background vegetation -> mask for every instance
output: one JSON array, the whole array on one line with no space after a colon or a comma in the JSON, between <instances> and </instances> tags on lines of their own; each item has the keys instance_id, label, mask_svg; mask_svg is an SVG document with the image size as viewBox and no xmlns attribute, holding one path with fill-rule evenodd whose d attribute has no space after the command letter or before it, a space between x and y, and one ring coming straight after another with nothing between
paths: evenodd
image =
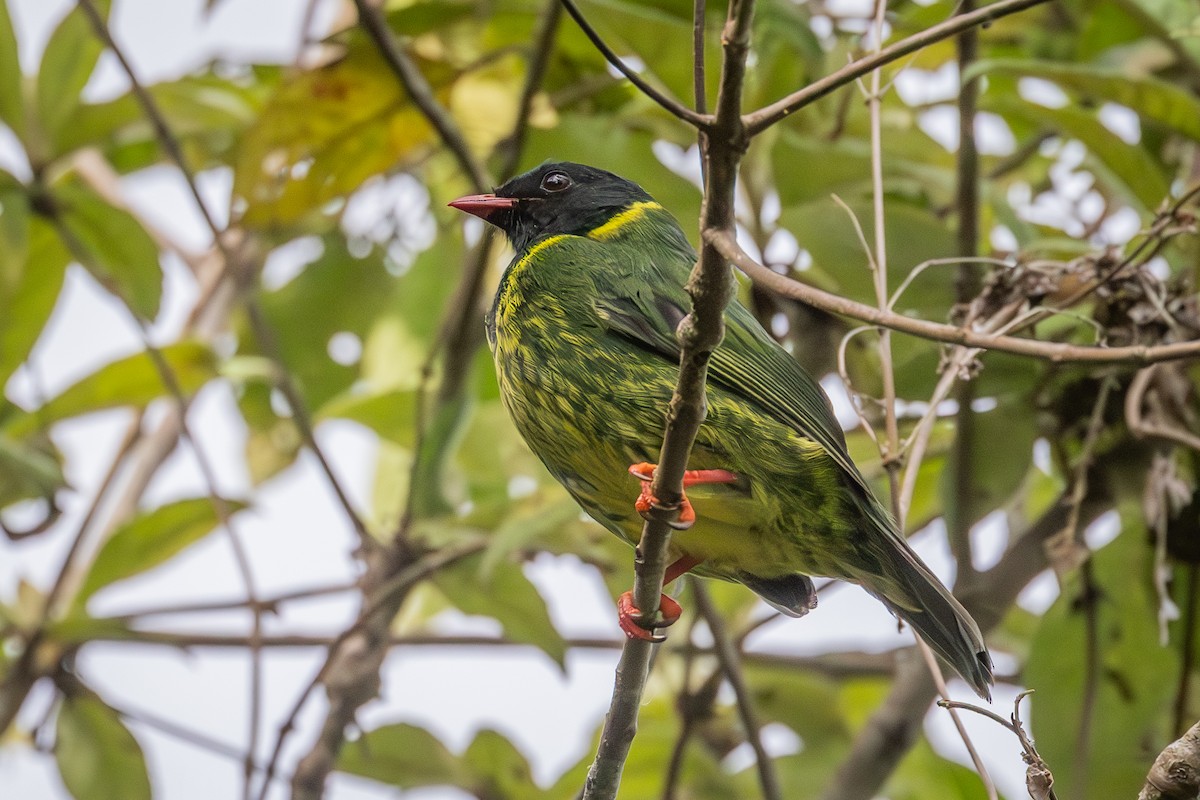
<instances>
[{"instance_id":1,"label":"background vegetation","mask_svg":"<svg viewBox=\"0 0 1200 800\"><path fill-rule=\"evenodd\" d=\"M741 246L777 276L749 265L742 298L811 371L851 386L861 421L848 435L857 459L902 508L907 529L945 538L957 564L955 591L986 630L1004 682L1034 688L1031 733L1062 798L1135 797L1159 751L1195 722L1200 552L1196 384L1195 195L1200 182L1200 23L1191 0L1051 0L948 36L942 24L972 7L896 2L886 8L785 0L698 5L667 0L588 0L578 11L664 102L629 84L555 0L436 0L336 6L332 30L312 33L295 65L219 60L178 79L143 86L122 58L129 91L98 103L83 92L102 54L114 55L106 3L82 0L60 22L34 71L23 74L7 5L0 3L0 120L23 152L24 168L0 173L0 375L11 397L0 405L0 500L4 557L20 564L40 541L63 555L48 581L24 581L0 598L0 725L6 749L36 745L54 753L66 790L79 799L151 797L152 783L128 719L76 663L93 646L238 646L251 670L244 794L319 797L331 770L366 777L385 787L451 786L474 798L571 798L581 790L591 753L549 785L533 782L530 758L500 732L484 729L460 752L413 724L354 725L376 693L384 657L416 647L534 646L560 666L572 650L620 645L563 636L539 593L522 567L540 554L573 554L600 572L614 596L631 585L631 552L588 520L521 444L500 406L479 319L508 253L444 205L549 158L583 161L632 177L677 214L700 246L702 154L710 177L705 225L718 235L735 216ZM622 797L979 798L993 790L974 772L942 757L920 735L937 681L915 649L808 656L761 651L751 635L777 619L741 587L689 584L688 616L659 650L624 775ZM314 458L351 530L362 573L356 583L261 592L240 528L260 489L229 497L190 410L198 394L232 395L244 430L244 471L262 488ZM47 396L36 391L37 353L70 271L82 269L120 304L145 345ZM210 537L227 537L241 598L216 594L115 615L100 611L134 581ZM124 178L157 169L181 173L212 236L201 248L172 240L125 201ZM261 719L264 651L289 645L328 646L328 661L290 715ZM120 408L121 443L77 494L58 437L77 418ZM373 490L347 489L320 445L321 428L349 420L378 440ZM270 627L282 607L337 591L359 597L360 610L336 637ZM164 312L164 259L180 259L198 290L186 324L166 341L152 325ZM189 451L207 491L164 501L146 493L177 447ZM446 609L495 618L502 633L483 642L438 631ZM222 610L241 611L238 633L204 634L159 620ZM1059 579L1058 599L1040 615L1013 602L1046 569ZM923 45L827 84L822 79L899 40ZM852 318L904 327L897 314L930 322L921 335L882 335ZM801 745L771 757L759 732L790 729ZM214 204L196 184L208 174L231 175L229 195ZM29 726L15 721L37 690L53 696ZM752 113L814 84L777 115ZM726 757L748 742L759 758L747 767ZM298 265L281 278L267 267L283 253ZM397 696L453 687L382 687ZM710 237L708 251L736 255L729 241ZM380 212L383 191L402 199ZM306 701L320 708L293 724Z\"/></svg>"}]
</instances>

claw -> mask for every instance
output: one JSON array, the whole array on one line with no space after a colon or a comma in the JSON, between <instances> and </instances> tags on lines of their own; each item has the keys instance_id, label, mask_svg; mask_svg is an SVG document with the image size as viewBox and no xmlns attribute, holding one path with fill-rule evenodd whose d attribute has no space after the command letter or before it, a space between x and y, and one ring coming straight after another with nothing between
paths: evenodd
<instances>
[{"instance_id":1,"label":"claw","mask_svg":"<svg viewBox=\"0 0 1200 800\"><path fill-rule=\"evenodd\" d=\"M652 492L651 485L657 465L646 462L630 465L629 472L643 482L640 493L635 503L635 509L644 517L653 509L661 505ZM683 481L683 486L718 483L736 483L739 479L738 474L722 469L685 470ZM696 519L695 510L685 494L681 498L677 519L669 524L674 530L685 530L691 527Z\"/></svg>"},{"instance_id":2,"label":"claw","mask_svg":"<svg viewBox=\"0 0 1200 800\"><path fill-rule=\"evenodd\" d=\"M652 629L644 627L643 613L634 606L632 592L628 591L620 596L617 603L619 625L628 638L660 643L666 640L665 636L654 633ZM668 627L677 621L682 613L682 608L674 599L663 593L660 597L660 613L662 618L653 626L657 628Z\"/></svg>"}]
</instances>

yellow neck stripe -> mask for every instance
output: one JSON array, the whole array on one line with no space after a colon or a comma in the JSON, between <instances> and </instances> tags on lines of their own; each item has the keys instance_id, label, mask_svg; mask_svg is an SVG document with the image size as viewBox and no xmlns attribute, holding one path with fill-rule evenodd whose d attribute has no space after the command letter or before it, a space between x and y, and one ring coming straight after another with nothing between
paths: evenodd
<instances>
[{"instance_id":1,"label":"yellow neck stripe","mask_svg":"<svg viewBox=\"0 0 1200 800\"><path fill-rule=\"evenodd\" d=\"M528 264L531 259L539 252L568 237L565 235L561 234L551 236L538 242L531 247L513 268L513 272L519 270Z\"/></svg>"},{"instance_id":2,"label":"yellow neck stripe","mask_svg":"<svg viewBox=\"0 0 1200 800\"><path fill-rule=\"evenodd\" d=\"M609 220L588 233L588 237L597 240L603 240L615 237L621 228L641 218L647 210L661 209L662 207L659 203L652 201L643 201L636 203L617 214Z\"/></svg>"}]
</instances>

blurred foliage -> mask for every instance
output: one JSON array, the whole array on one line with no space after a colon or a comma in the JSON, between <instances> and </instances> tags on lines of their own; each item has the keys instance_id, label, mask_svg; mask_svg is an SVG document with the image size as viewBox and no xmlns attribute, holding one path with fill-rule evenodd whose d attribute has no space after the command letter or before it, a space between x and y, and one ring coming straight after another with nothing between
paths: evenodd
<instances>
[{"instance_id":1,"label":"blurred foliage","mask_svg":"<svg viewBox=\"0 0 1200 800\"><path fill-rule=\"evenodd\" d=\"M402 520L415 462L438 493L409 528L411 543L430 550L480 542L478 553L440 570L408 596L395 630L436 636L445 610L493 618L509 640L534 646L562 668L570 649L522 566L538 554L573 554L596 568L615 594L630 584L630 551L587 519L522 444L504 412L477 329L460 343L443 326L478 236L444 206L471 185L363 30L334 32L295 65L216 62L148 88L192 169L230 174L232 313L219 331L190 324L175 343L115 359L29 407L0 398L0 518L8 535L70 536L55 524L72 469L54 443L56 426L98 411L148 412L217 383L232 392L245 425L245 466L256 487L292 469L305 444L296 409L282 400L282 368L315 425L349 421L380 440L370 532L389 539ZM885 82L906 73L883 99L887 255L896 311L937 321L990 318L999 309L1071 305L1021 332L1056 341L1154 344L1195 337L1200 330L1193 291L1200 254L1190 210L1164 218L1166 206L1200 178L1200 27L1193 0L1063 0L983 28L970 73L980 84L979 255L993 258L978 298L959 298L952 265L957 227L954 92L935 89L956 60L952 42L941 42L885 69ZM974 367L974 410L943 407L918 475L909 524L920 529L949 517L976 524L990 551L1005 551L1061 499L1119 512L1118 535L1089 561L1052 554L1062 592L1044 615L1014 607L989 638L1012 680L1035 688L1033 732L1064 797L1133 796L1156 752L1200 714L1197 666L1198 461L1185 439L1140 439L1122 412L1135 372L987 354ZM86 161L98 157L120 177L173 164L132 92L95 103L83 92L104 50L79 8L65 14L31 74L21 74L8 6L0 1L0 121L23 151L28 170L0 174L0 382L22 370L60 303L66 271L81 268L141 325L163 314L163 258L175 249L125 207ZM553 159L581 160L633 178L678 215L694 240L699 206L693 132L620 80L571 21L561 21L526 115L519 111L545 3L528 0L400 0L386 4L388 23L478 158L498 172L511 151L515 123L528 124L518 169ZM0 598L0 678L35 667L58 686L53 742L64 785L79 800L151 796L142 750L120 716L70 670L71 656L94 638L137 638L123 620L88 616L88 598L163 564L220 527L219 502L232 513L254 502L200 497L167 501L117 522L49 610L44 586ZM749 242L780 272L864 303L876 302L860 228L871 230L871 151L866 103L852 86L825 97L754 140L743 162L741 221ZM716 664L684 647L685 622L658 659L623 782L623 798L659 797L677 747L676 797L756 797L755 768L729 756L746 742L730 698L716 690ZM818 797L887 689L887 681L852 667L835 675L800 666L748 666L745 676L762 722L794 732L799 744L774 760L787 798ZM401 789L448 785L476 798L574 798L591 752L548 787L534 782L527 754L501 732L484 729L459 753L419 726L398 722L368 730L343 750L338 769ZM836 4L759 1L746 103L758 107L841 67L862 48L867 19ZM618 52L637 61L645 78L683 98L692 96L692 7L685 0L585 0L583 11ZM849 324L747 289L745 298L796 357L824 375ZM984 797L979 778L920 741L883 789L891 800ZM1175 364L1157 367L1132 403L1145 424L1184 433L1197 431L1197 369ZM947 353L933 342L894 338L903 435L911 433L938 381ZM846 345L846 373L856 391L876 397L883 382L871 333ZM925 29L952 14L951 4L895 2L888 11L893 38ZM718 586L713 594L735 633L752 624L763 608L741 588ZM715 97L724 7L710 3L705 46L709 100ZM880 489L886 484L874 443L854 430L849 446ZM508 256L496 247L485 275L484 302ZM251 297L276 343L265 346L243 301ZM971 416L966 461L954 455L956 424ZM433 351L466 350L455 376ZM1070 529L1056 539L1077 555L1083 531ZM26 532L9 523L40 511L46 518ZM453 379L465 388L455 400L439 393ZM204 299L212 279L192 263ZM26 659L24 647L37 632L39 657ZM1095 292L1077 292L1096 277L1112 278ZM864 415L878 423L877 403L864 401ZM1097 421L1096 397L1113 391Z\"/></svg>"}]
</instances>

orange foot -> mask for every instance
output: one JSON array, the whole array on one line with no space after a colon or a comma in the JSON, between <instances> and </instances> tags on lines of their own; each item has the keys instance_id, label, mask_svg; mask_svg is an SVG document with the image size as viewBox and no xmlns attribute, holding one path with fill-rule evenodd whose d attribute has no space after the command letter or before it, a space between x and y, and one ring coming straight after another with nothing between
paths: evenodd
<instances>
[{"instance_id":1,"label":"orange foot","mask_svg":"<svg viewBox=\"0 0 1200 800\"><path fill-rule=\"evenodd\" d=\"M651 463L641 462L630 466L628 471L643 482L639 496L635 503L635 508L644 517L660 503L652 493L651 485L657 465ZM727 484L736 483L739 479L738 474L722 469L685 470L683 481L683 487L700 484ZM670 524L675 530L686 530L692 526L696 518L694 510L685 493L681 498L678 519Z\"/></svg>"},{"instance_id":2,"label":"orange foot","mask_svg":"<svg viewBox=\"0 0 1200 800\"><path fill-rule=\"evenodd\" d=\"M643 613L635 606L631 590L627 591L618 598L618 619L619 625L628 638L660 643L665 641L665 636L655 634L647 625L649 621L644 619ZM660 597L659 611L662 620L654 623L654 627L668 627L679 619L682 613L682 608L674 599L663 593ZM700 563L700 559L683 556L667 567L664 577L664 585L671 582Z\"/></svg>"}]
</instances>

